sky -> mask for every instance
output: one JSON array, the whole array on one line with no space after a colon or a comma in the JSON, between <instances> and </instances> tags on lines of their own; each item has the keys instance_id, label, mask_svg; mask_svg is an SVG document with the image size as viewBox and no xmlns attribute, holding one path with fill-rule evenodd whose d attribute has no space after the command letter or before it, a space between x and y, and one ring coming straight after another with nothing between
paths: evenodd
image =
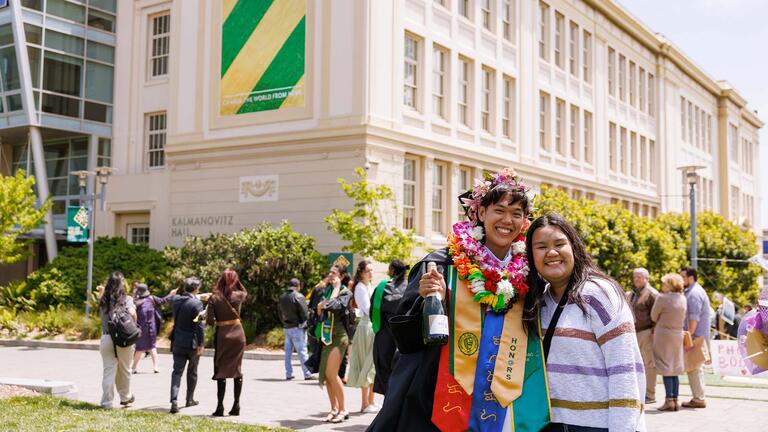
<instances>
[{"instance_id":1,"label":"sky","mask_svg":"<svg viewBox=\"0 0 768 432\"><path fill-rule=\"evenodd\" d=\"M760 228L768 229L768 22L768 1L764 0L616 0L630 13L654 32L661 33L715 80L726 80L747 100L749 109L757 110L760 118L766 125L760 131L760 162L759 170L762 199L761 221L757 221Z\"/></svg>"}]
</instances>

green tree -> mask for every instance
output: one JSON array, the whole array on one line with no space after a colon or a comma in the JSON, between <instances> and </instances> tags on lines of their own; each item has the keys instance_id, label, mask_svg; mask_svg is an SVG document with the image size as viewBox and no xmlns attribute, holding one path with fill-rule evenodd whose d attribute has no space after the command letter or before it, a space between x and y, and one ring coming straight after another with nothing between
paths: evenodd
<instances>
[{"instance_id":1,"label":"green tree","mask_svg":"<svg viewBox=\"0 0 768 432\"><path fill-rule=\"evenodd\" d=\"M206 238L192 236L187 238L184 246L180 248L166 247L164 255L172 269L168 279L168 287L178 287L186 277L194 276L199 278L203 285L202 291L211 291L223 270L230 268L236 271L249 294L241 312L246 333L249 339L255 334L270 330L280 324L276 304L291 278L298 278L307 286L313 286L319 279L321 271L326 265L324 258L317 250L314 237L294 231L289 223L285 222L276 228L266 223L232 234L214 234Z\"/></svg>"},{"instance_id":2,"label":"green tree","mask_svg":"<svg viewBox=\"0 0 768 432\"><path fill-rule=\"evenodd\" d=\"M39 226L51 205L50 200L37 207L37 198L33 189L36 179L32 176L27 177L23 170L18 170L14 176L5 176L0 173L0 264L11 264L26 258L28 254L28 247L32 240L20 240L19 236Z\"/></svg>"},{"instance_id":3,"label":"green tree","mask_svg":"<svg viewBox=\"0 0 768 432\"><path fill-rule=\"evenodd\" d=\"M359 181L349 182L340 178L338 180L345 194L354 201L353 208L347 212L337 209L325 218L329 230L337 234L349 244L343 247L344 251L352 252L385 263L398 259L411 262L413 250L417 243L414 239L412 230L402 230L396 227L388 227L382 221L382 214L381 207L386 206L397 210L393 191L385 185L374 185L367 180L367 173L362 167L354 169Z\"/></svg>"}]
</instances>

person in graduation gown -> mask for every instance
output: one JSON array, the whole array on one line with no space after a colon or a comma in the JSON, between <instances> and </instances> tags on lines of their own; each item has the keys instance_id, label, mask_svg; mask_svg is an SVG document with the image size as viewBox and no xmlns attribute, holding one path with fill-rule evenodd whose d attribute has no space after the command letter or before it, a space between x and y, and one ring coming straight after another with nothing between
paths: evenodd
<instances>
[{"instance_id":1,"label":"person in graduation gown","mask_svg":"<svg viewBox=\"0 0 768 432\"><path fill-rule=\"evenodd\" d=\"M398 306L407 286L406 273L409 267L402 260L393 260L389 265L388 278L382 280L375 290L372 298L371 315L372 324L375 335L373 349L374 362L376 373L374 381L374 392L379 394L386 395L389 378L399 356L389 321L396 313Z\"/></svg>"},{"instance_id":2,"label":"person in graduation gown","mask_svg":"<svg viewBox=\"0 0 768 432\"><path fill-rule=\"evenodd\" d=\"M549 422L549 403L538 333L524 327L522 316L523 300L528 287L525 282L528 269L522 233L527 229L530 210L528 189L510 168L477 182L472 190L459 196L469 220L455 224L448 238L449 247L433 251L412 268L408 278L408 285L394 317L388 320L401 357L388 382L387 394L382 409L367 430L372 432L389 431L455 431L468 430L488 432L543 429ZM448 344L441 346L425 346L422 334L422 308L426 295L432 292L441 292L450 327ZM437 270L426 271L427 262L437 263Z\"/></svg>"}]
</instances>

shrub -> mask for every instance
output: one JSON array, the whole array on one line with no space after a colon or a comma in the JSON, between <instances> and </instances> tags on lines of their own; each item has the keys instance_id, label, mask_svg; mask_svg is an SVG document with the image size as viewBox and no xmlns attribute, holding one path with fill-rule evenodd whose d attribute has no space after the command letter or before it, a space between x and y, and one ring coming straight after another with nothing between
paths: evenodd
<instances>
[{"instance_id":1,"label":"shrub","mask_svg":"<svg viewBox=\"0 0 768 432\"><path fill-rule=\"evenodd\" d=\"M83 310L61 307L51 307L43 311L30 311L15 313L11 311L0 311L0 330L11 336L18 337L30 337L41 338L62 335L69 339L92 339L99 338L101 334L101 326L99 316L95 314L86 319Z\"/></svg>"},{"instance_id":2,"label":"shrub","mask_svg":"<svg viewBox=\"0 0 768 432\"><path fill-rule=\"evenodd\" d=\"M86 299L87 279L87 247L63 247L57 258L29 276L27 281L30 297L37 302L37 308L45 308L52 305L70 305L83 306ZM164 283L168 267L163 254L144 245L132 245L122 238L99 238L94 244L93 281L93 291L114 271L121 271L128 281L137 280L146 283L158 293L165 290L157 289Z\"/></svg>"},{"instance_id":3,"label":"shrub","mask_svg":"<svg viewBox=\"0 0 768 432\"><path fill-rule=\"evenodd\" d=\"M279 349L284 347L285 340L285 336L284 331L282 327L276 327L268 332L265 336L265 346L272 348Z\"/></svg>"},{"instance_id":4,"label":"shrub","mask_svg":"<svg viewBox=\"0 0 768 432\"><path fill-rule=\"evenodd\" d=\"M36 302L27 297L27 285L25 281L18 282L13 282L6 286L0 288L0 308L15 311L33 310Z\"/></svg>"},{"instance_id":5,"label":"shrub","mask_svg":"<svg viewBox=\"0 0 768 432\"><path fill-rule=\"evenodd\" d=\"M285 222L276 228L266 223L234 234L214 234L207 238L188 237L184 246L180 248L167 248L164 252L166 260L173 270L169 275L168 281L169 287L178 287L186 277L193 276L200 278L203 284L202 291L211 291L221 272L227 268L232 268L237 272L249 295L242 308L241 315L247 333L255 334L272 328L279 324L276 305L280 294L284 291L290 278L299 278L309 287L319 280L320 271L326 265L322 256L316 251L314 238L294 231L289 223Z\"/></svg>"}]
</instances>

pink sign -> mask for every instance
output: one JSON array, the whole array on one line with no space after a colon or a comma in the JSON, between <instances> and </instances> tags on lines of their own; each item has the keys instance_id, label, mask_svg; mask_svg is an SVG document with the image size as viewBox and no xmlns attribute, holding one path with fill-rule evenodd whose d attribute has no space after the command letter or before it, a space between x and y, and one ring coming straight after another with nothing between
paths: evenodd
<instances>
[{"instance_id":1,"label":"pink sign","mask_svg":"<svg viewBox=\"0 0 768 432\"><path fill-rule=\"evenodd\" d=\"M749 376L751 375L746 368L743 360L738 351L737 341L727 340L711 340L710 343L712 358L712 364L715 374L722 376Z\"/></svg>"}]
</instances>

